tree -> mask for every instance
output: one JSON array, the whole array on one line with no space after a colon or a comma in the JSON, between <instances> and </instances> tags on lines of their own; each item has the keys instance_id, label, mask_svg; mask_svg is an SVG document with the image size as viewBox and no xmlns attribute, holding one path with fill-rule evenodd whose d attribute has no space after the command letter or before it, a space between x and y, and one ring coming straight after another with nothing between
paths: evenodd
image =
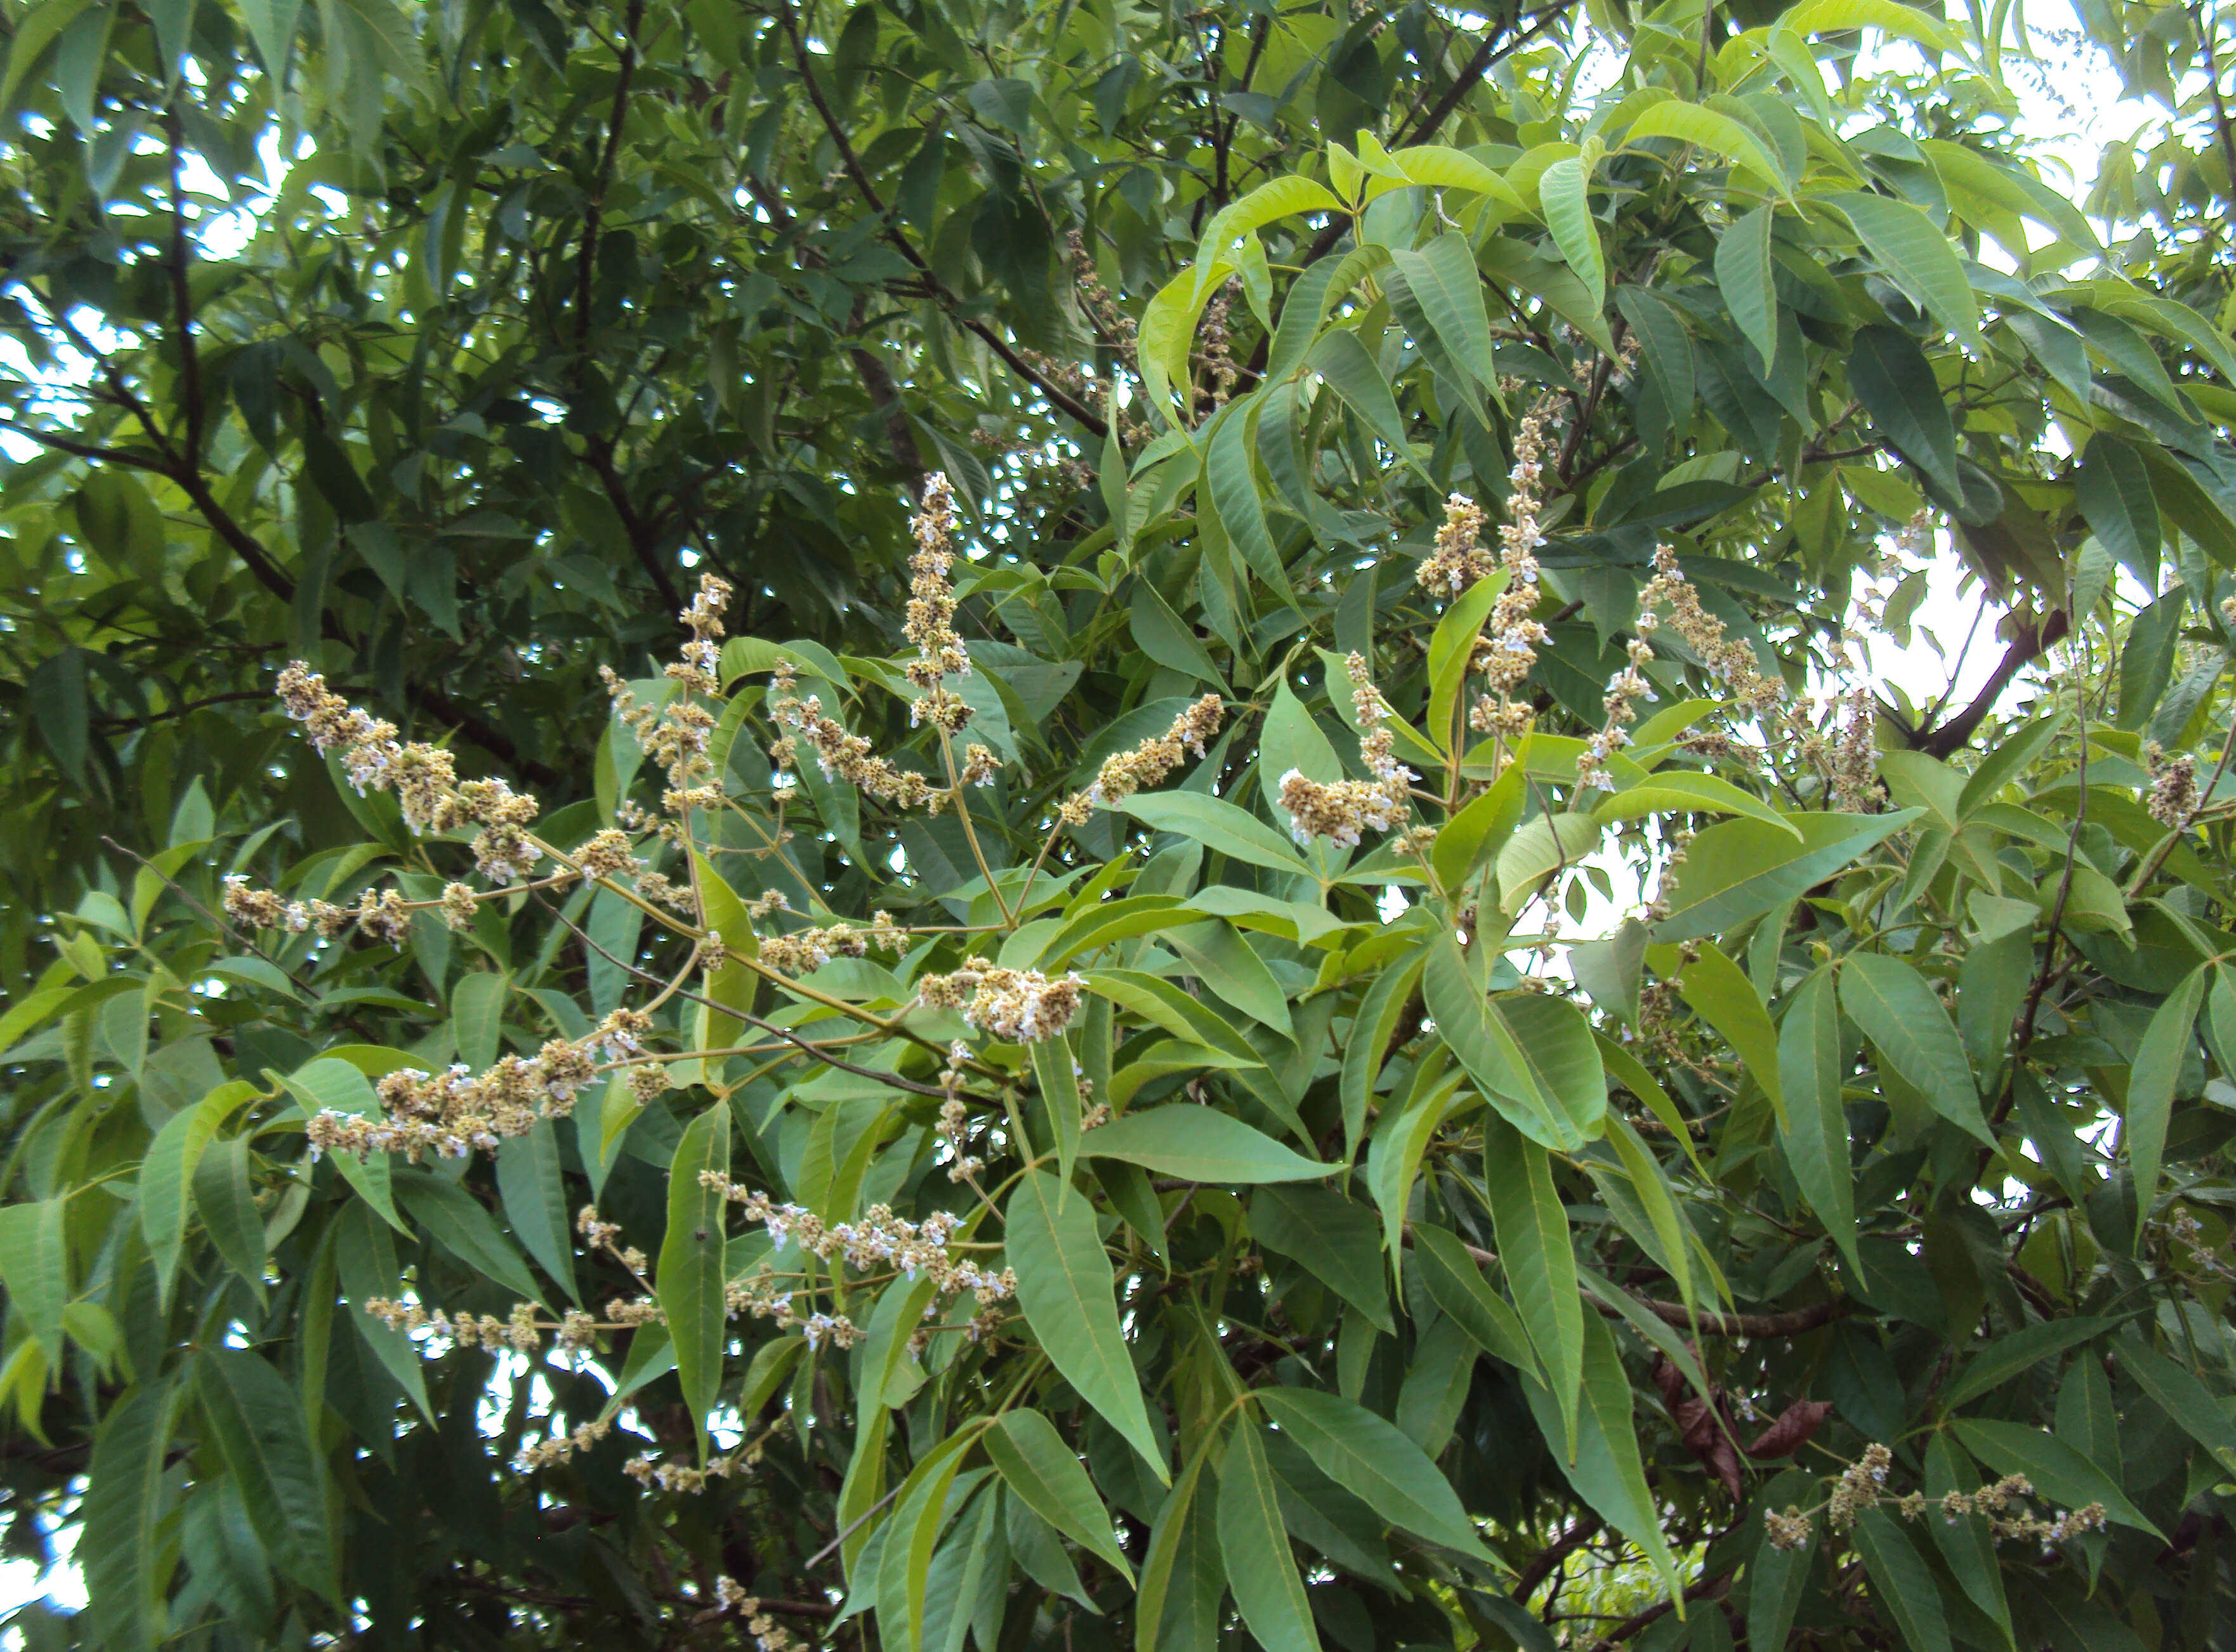
<instances>
[{"instance_id":1,"label":"tree","mask_svg":"<svg viewBox=\"0 0 2236 1652\"><path fill-rule=\"evenodd\" d=\"M1654 15L939 7L122 8L47 0L15 18L7 61L10 432L44 451L10 475L8 1109L0 1385L11 1553L72 1543L89 1609L18 1616L39 1643L980 1645L2210 1647L2221 1631L2229 1456L2230 699L2236 494L2212 96L2180 85L2147 209L2108 172L2100 228L2048 183L2013 135L2004 34L1877 0ZM1921 708L1870 676L1863 649L1909 625L1935 556L1968 569L2003 655L1986 693ZM2174 34L2092 16L2140 86Z\"/></svg>"}]
</instances>

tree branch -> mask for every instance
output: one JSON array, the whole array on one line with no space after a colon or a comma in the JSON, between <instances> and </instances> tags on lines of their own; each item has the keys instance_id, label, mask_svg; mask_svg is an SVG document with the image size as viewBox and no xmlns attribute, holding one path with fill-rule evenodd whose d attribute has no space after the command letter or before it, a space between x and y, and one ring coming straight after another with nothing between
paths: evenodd
<instances>
[{"instance_id":1,"label":"tree branch","mask_svg":"<svg viewBox=\"0 0 2236 1652\"><path fill-rule=\"evenodd\" d=\"M811 102L848 175L866 204L885 222L884 238L923 274L936 299L963 326L978 337L1019 376L1035 385L1052 405L1098 437L1108 436L1108 425L1102 418L1029 364L999 333L982 321L963 313L963 301L944 283L890 216L888 208L869 177L813 75L808 53L789 3L777 12L792 48L796 68Z\"/></svg>"},{"instance_id":2,"label":"tree branch","mask_svg":"<svg viewBox=\"0 0 2236 1652\"><path fill-rule=\"evenodd\" d=\"M631 0L626 13L618 77L613 97L606 136L593 189L585 206L585 221L578 262L575 340L579 349L587 341L591 322L590 305L604 200L615 168L636 63L635 41L643 15L643 0Z\"/></svg>"}]
</instances>

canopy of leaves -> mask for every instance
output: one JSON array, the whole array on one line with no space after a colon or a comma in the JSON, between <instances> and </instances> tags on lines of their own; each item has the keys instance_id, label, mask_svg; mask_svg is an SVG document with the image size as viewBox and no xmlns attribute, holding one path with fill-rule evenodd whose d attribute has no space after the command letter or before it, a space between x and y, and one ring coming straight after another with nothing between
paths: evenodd
<instances>
[{"instance_id":1,"label":"canopy of leaves","mask_svg":"<svg viewBox=\"0 0 2236 1652\"><path fill-rule=\"evenodd\" d=\"M17 1614L39 1647L444 1646L1332 1647L2213 1647L2230 1620L2236 977L2229 903L2236 399L2219 24L2162 7L2088 6L2087 25L2154 117L2078 207L2017 119L2031 51L2001 9L1947 18L1884 0L1628 10L804 4L35 0L5 19L3 580L0 1451L8 1553L76 1567L89 1604ZM1934 558L1965 569L1997 668L1970 704L1913 705L1864 653L1908 634Z\"/></svg>"}]
</instances>

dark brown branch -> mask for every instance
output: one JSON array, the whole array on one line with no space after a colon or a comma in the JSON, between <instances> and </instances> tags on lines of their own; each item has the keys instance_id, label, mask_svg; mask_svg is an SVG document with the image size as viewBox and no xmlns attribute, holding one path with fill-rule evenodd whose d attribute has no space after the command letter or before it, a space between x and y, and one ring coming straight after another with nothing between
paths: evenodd
<instances>
[{"instance_id":1,"label":"dark brown branch","mask_svg":"<svg viewBox=\"0 0 2236 1652\"><path fill-rule=\"evenodd\" d=\"M604 201L616 162L637 56L635 45L643 15L643 0L630 0L624 23L619 69L604 142L595 183L585 205L585 220L578 262L575 327L575 339L578 349L588 339L591 319L591 298Z\"/></svg>"},{"instance_id":2,"label":"dark brown branch","mask_svg":"<svg viewBox=\"0 0 2236 1652\"><path fill-rule=\"evenodd\" d=\"M683 605L683 596L657 556L655 532L635 509L614 462L611 444L595 441L585 457L621 523L636 560L668 609L680 611Z\"/></svg>"},{"instance_id":3,"label":"dark brown branch","mask_svg":"<svg viewBox=\"0 0 2236 1652\"><path fill-rule=\"evenodd\" d=\"M1564 1535L1544 1550L1524 1568L1511 1593L1513 1598L1526 1608L1534 1591L1572 1552L1586 1544L1603 1529L1603 1521L1595 1514L1586 1514Z\"/></svg>"},{"instance_id":4,"label":"dark brown branch","mask_svg":"<svg viewBox=\"0 0 2236 1652\"><path fill-rule=\"evenodd\" d=\"M1913 730L1908 736L1910 747L1943 760L1961 750L2021 670L2068 634L2071 618L2062 609L2050 614L2038 625L2024 627L2008 646L2004 655L1981 690L1963 712L1945 724Z\"/></svg>"},{"instance_id":5,"label":"dark brown branch","mask_svg":"<svg viewBox=\"0 0 2236 1652\"><path fill-rule=\"evenodd\" d=\"M981 339L1014 372L1036 387L1050 404L1098 437L1108 436L1108 425L1101 417L1025 360L999 333L983 321L963 313L961 301L890 217L889 210L862 164L813 74L808 52L789 3L777 13L792 45L796 68L806 93L852 182L873 213L885 221L884 238L924 276L936 299L963 326Z\"/></svg>"},{"instance_id":6,"label":"dark brown branch","mask_svg":"<svg viewBox=\"0 0 2236 1652\"><path fill-rule=\"evenodd\" d=\"M184 458L188 464L198 464L202 449L204 415L198 347L195 338L190 279L191 263L181 172L182 131L180 115L174 105L166 110L172 218L172 245L169 273L180 361L180 395L184 405Z\"/></svg>"}]
</instances>

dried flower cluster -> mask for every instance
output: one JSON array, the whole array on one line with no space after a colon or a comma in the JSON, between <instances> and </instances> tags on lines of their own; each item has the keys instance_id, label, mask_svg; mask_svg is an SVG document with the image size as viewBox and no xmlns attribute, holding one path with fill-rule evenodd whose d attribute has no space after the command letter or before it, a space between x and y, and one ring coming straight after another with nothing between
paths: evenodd
<instances>
[{"instance_id":1,"label":"dried flower cluster","mask_svg":"<svg viewBox=\"0 0 2236 1652\"><path fill-rule=\"evenodd\" d=\"M2197 811L2200 800L2193 755L2185 753L2169 758L2156 740L2146 743L2144 754L2151 781L2147 801L2148 811L2154 819L2172 831L2187 826Z\"/></svg>"},{"instance_id":2,"label":"dried flower cluster","mask_svg":"<svg viewBox=\"0 0 2236 1652\"><path fill-rule=\"evenodd\" d=\"M1994 1541L2017 1540L2039 1543L2046 1554L2058 1543L2104 1527L2108 1512L2103 1504L2095 1502L2045 1518L2013 1507L2018 1500L2039 1496L2025 1475L2012 1473L1972 1492L1950 1491L1934 1500L1917 1492L1888 1498L1884 1491L1892 1458L1887 1447L1875 1443L1842 1472L1825 1508L1828 1523L1835 1532L1847 1532L1865 1510L1881 1506L1913 1521L1932 1509L1950 1524L1976 1515L1986 1519ZM1790 1551L1806 1546L1814 1530L1810 1515L1796 1506L1765 1515L1765 1536L1774 1548Z\"/></svg>"},{"instance_id":3,"label":"dried flower cluster","mask_svg":"<svg viewBox=\"0 0 2236 1652\"><path fill-rule=\"evenodd\" d=\"M406 823L415 833L446 832L472 823L483 828L470 845L477 868L488 881L503 884L528 875L543 853L524 832L541 807L532 796L515 793L501 778L457 782L449 753L421 742L398 744L395 726L370 716L327 688L324 678L297 660L281 670L274 691L288 717L304 723L315 748L324 754L339 748L344 771L360 796L369 792L394 792Z\"/></svg>"},{"instance_id":4,"label":"dried flower cluster","mask_svg":"<svg viewBox=\"0 0 2236 1652\"><path fill-rule=\"evenodd\" d=\"M1696 590L1682 571L1674 550L1667 544L1658 548L1654 556L1654 575L1641 592L1641 614L1636 627L1641 636L1649 636L1658 625L1657 608L1667 608L1670 624L1712 675L1725 682L1741 712L1760 715L1775 708L1784 698L1784 687L1760 674L1753 648L1744 641L1727 637L1724 622L1706 611Z\"/></svg>"},{"instance_id":5,"label":"dried flower cluster","mask_svg":"<svg viewBox=\"0 0 2236 1652\"><path fill-rule=\"evenodd\" d=\"M306 1134L312 1152L403 1153L415 1164L429 1155L464 1157L477 1149L493 1152L504 1139L523 1135L542 1118L566 1116L597 1074L597 1058L619 1063L637 1053L652 1024L645 1015L627 1008L613 1010L583 1038L549 1040L532 1058L507 1055L477 1076L460 1063L438 1075L406 1068L386 1074L374 1086L384 1111L378 1116L323 1109L307 1121Z\"/></svg>"},{"instance_id":6,"label":"dried flower cluster","mask_svg":"<svg viewBox=\"0 0 2236 1652\"><path fill-rule=\"evenodd\" d=\"M1456 597L1496 570L1496 563L1479 542L1484 518L1482 510L1468 497L1454 491L1447 499L1444 519L1435 536L1433 551L1416 569L1415 579L1420 588L1438 597Z\"/></svg>"},{"instance_id":7,"label":"dried flower cluster","mask_svg":"<svg viewBox=\"0 0 2236 1652\"><path fill-rule=\"evenodd\" d=\"M868 739L848 734L839 723L824 714L819 695L810 695L804 702L797 697L797 679L790 661L780 660L772 677L769 702L771 718L791 733L779 736L769 751L779 771L789 772L797 766L799 740L806 741L825 779L843 781L874 800L903 809L925 806L942 795L924 773L901 769L887 759L876 755Z\"/></svg>"},{"instance_id":8,"label":"dried flower cluster","mask_svg":"<svg viewBox=\"0 0 2236 1652\"><path fill-rule=\"evenodd\" d=\"M905 667L905 675L920 694L911 707L911 727L928 724L950 734L961 732L970 718L970 707L942 683L947 675L968 675L971 668L969 655L953 622L957 606L950 576L953 561L954 499L951 486L944 472L928 477L922 506L911 523L917 547L910 563L911 578L903 635L917 648L917 657Z\"/></svg>"},{"instance_id":9,"label":"dried flower cluster","mask_svg":"<svg viewBox=\"0 0 2236 1652\"><path fill-rule=\"evenodd\" d=\"M223 879L222 907L228 919L255 928L277 929L298 934L314 929L322 939L334 939L353 929L369 938L400 946L408 937L412 909L396 891L363 890L355 906L337 905L320 899L286 901L273 891L253 887L244 875L232 874Z\"/></svg>"},{"instance_id":10,"label":"dried flower cluster","mask_svg":"<svg viewBox=\"0 0 2236 1652\"><path fill-rule=\"evenodd\" d=\"M1512 696L1535 668L1537 648L1550 642L1550 632L1534 617L1542 598L1536 550L1545 542L1542 530L1544 424L1553 407L1549 392L1531 406L1516 425L1506 524L1500 530L1500 567L1507 577L1475 647L1469 670L1484 676L1487 692L1479 695L1468 717L1473 730L1511 742L1526 732L1531 715L1529 707Z\"/></svg>"},{"instance_id":11,"label":"dried flower cluster","mask_svg":"<svg viewBox=\"0 0 2236 1652\"><path fill-rule=\"evenodd\" d=\"M1115 806L1134 793L1161 782L1193 753L1200 760L1207 754L1207 742L1217 734L1224 721L1224 703L1216 694L1206 694L1184 710L1163 734L1146 740L1130 750L1107 757L1089 788L1068 799L1059 812L1064 825L1083 825L1095 806Z\"/></svg>"},{"instance_id":12,"label":"dried flower cluster","mask_svg":"<svg viewBox=\"0 0 2236 1652\"><path fill-rule=\"evenodd\" d=\"M1408 785L1418 776L1396 761L1394 736L1386 726L1389 714L1385 701L1372 682L1365 657L1353 651L1346 659L1346 670L1352 682L1355 714L1360 728L1360 760L1374 777L1373 780L1312 781L1293 767L1278 780L1280 804L1292 813L1292 833L1300 845L1324 836L1346 846L1357 846L1363 830L1388 831L1405 819L1409 810Z\"/></svg>"},{"instance_id":13,"label":"dried flower cluster","mask_svg":"<svg viewBox=\"0 0 2236 1652\"><path fill-rule=\"evenodd\" d=\"M1576 771L1579 786L1613 790L1615 783L1607 766L1611 756L1631 743L1628 728L1636 720L1638 701L1653 697L1651 687L1641 675L1641 668L1655 658L1650 645L1643 637L1634 637L1627 646L1628 661L1623 669L1611 679L1603 699L1604 722L1588 742L1586 751L1578 757Z\"/></svg>"},{"instance_id":14,"label":"dried flower cluster","mask_svg":"<svg viewBox=\"0 0 2236 1652\"><path fill-rule=\"evenodd\" d=\"M919 981L918 1000L929 1008L957 1010L967 1025L1006 1042L1032 1043L1061 1036L1082 1008L1084 979L1074 972L1052 979L1037 971L1017 971L999 966L981 957L972 956L956 972L927 975Z\"/></svg>"},{"instance_id":15,"label":"dried flower cluster","mask_svg":"<svg viewBox=\"0 0 2236 1652\"><path fill-rule=\"evenodd\" d=\"M766 966L792 977L812 973L835 958L865 958L873 946L896 956L907 949L907 932L894 924L890 913L879 910L866 930L843 924L760 938L758 958Z\"/></svg>"}]
</instances>

